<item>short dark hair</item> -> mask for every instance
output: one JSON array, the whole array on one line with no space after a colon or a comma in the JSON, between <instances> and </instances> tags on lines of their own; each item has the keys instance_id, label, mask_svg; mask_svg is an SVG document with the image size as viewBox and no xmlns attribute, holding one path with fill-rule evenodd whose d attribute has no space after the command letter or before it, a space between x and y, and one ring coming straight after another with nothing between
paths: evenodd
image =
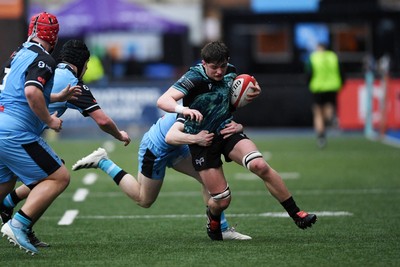
<instances>
[{"instance_id":1,"label":"short dark hair","mask_svg":"<svg viewBox=\"0 0 400 267\"><path fill-rule=\"evenodd\" d=\"M201 58L207 63L217 63L217 64L225 62L229 60L230 56L229 50L228 48L223 42L219 41L215 41L207 44L202 48L201 53Z\"/></svg>"},{"instance_id":2,"label":"short dark hair","mask_svg":"<svg viewBox=\"0 0 400 267\"><path fill-rule=\"evenodd\" d=\"M78 70L77 74L79 78L81 74L86 61L90 58L90 52L84 42L80 40L69 40L62 46L58 60L61 62L65 62L70 63L76 66Z\"/></svg>"}]
</instances>

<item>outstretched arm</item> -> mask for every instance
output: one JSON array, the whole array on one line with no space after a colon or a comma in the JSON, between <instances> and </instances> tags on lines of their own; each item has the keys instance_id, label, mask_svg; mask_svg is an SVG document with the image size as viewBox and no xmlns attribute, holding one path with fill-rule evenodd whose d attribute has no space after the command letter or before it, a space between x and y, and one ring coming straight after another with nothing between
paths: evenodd
<instances>
[{"instance_id":1,"label":"outstretched arm","mask_svg":"<svg viewBox=\"0 0 400 267\"><path fill-rule=\"evenodd\" d=\"M128 134L124 131L119 130L117 126L113 120L106 114L104 112L102 109L98 109L88 114L90 115L90 116L103 131L111 135L118 140L124 143L125 147L129 144L131 140Z\"/></svg>"}]
</instances>

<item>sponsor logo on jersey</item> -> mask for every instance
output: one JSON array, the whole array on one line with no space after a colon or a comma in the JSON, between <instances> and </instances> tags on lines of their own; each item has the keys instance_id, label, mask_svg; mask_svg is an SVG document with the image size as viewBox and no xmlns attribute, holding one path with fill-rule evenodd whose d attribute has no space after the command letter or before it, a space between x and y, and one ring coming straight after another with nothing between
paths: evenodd
<instances>
[{"instance_id":1,"label":"sponsor logo on jersey","mask_svg":"<svg viewBox=\"0 0 400 267\"><path fill-rule=\"evenodd\" d=\"M45 85L46 84L46 80L42 77L40 76L36 79L43 85Z\"/></svg>"},{"instance_id":2,"label":"sponsor logo on jersey","mask_svg":"<svg viewBox=\"0 0 400 267\"><path fill-rule=\"evenodd\" d=\"M39 61L38 63L38 67L40 68L44 68L49 69L47 70L51 73L53 73L53 69L48 65L42 61Z\"/></svg>"},{"instance_id":3,"label":"sponsor logo on jersey","mask_svg":"<svg viewBox=\"0 0 400 267\"><path fill-rule=\"evenodd\" d=\"M45 68L46 66L46 65L43 61L39 61L38 63L38 67L41 68Z\"/></svg>"}]
</instances>

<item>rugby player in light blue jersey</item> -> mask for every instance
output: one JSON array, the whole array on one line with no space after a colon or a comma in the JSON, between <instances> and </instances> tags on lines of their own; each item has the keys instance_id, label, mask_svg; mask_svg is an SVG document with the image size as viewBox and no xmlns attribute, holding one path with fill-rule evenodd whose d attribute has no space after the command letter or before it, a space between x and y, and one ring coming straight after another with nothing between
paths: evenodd
<instances>
[{"instance_id":1,"label":"rugby player in light blue jersey","mask_svg":"<svg viewBox=\"0 0 400 267\"><path fill-rule=\"evenodd\" d=\"M62 121L55 114L51 115L47 108L49 103L53 101L62 101L67 98L55 99L55 95L51 95L51 91L56 63L49 53L53 50L57 42L59 26L57 19L54 15L44 12L32 17L29 25L28 40L13 53L6 65L2 79L2 90L0 97L0 200L13 190L16 182L16 176L25 184L32 187L30 196L14 217L2 226L1 232L10 242L15 244L32 254L38 253L37 248L30 243L27 233L29 227L36 222L57 197L63 192L70 182L70 174L60 159L51 148L40 136L45 125L56 131L60 131L62 127Z\"/></svg>"},{"instance_id":2,"label":"rugby player in light blue jersey","mask_svg":"<svg viewBox=\"0 0 400 267\"><path fill-rule=\"evenodd\" d=\"M144 135L141 141L138 154L138 179L124 171L109 158L105 149L99 148L73 165L72 169L74 171L85 168L99 168L110 176L126 195L137 203L140 207L149 208L155 202L161 189L167 167L172 168L179 172L186 174L194 178L203 184L198 172L194 170L189 149L187 144L196 144L200 146L209 146L213 138L214 134L207 131L201 131L196 134L186 134L182 133L173 145L166 143L166 137L169 130L175 123L181 124L183 119L177 118L176 113L167 113L156 122ZM237 232L233 227L229 227L228 222L222 212L220 223L223 240L248 240L252 237ZM232 122L225 126L235 132L242 132L242 125ZM209 200L210 196L203 186L203 199L206 204Z\"/></svg>"},{"instance_id":3,"label":"rugby player in light blue jersey","mask_svg":"<svg viewBox=\"0 0 400 267\"><path fill-rule=\"evenodd\" d=\"M59 117L63 115L67 109L74 109L78 111L85 117L91 117L101 129L126 145L130 143L129 135L124 131L119 130L117 126L111 118L102 110L88 87L82 82L82 78L87 68L87 63L90 57L90 53L85 43L79 40L70 40L65 43L60 51L59 60L60 62L55 70L54 83L51 90L52 95L61 93L67 85L77 86L81 90L81 94L75 98L64 101L50 103L48 108L51 114L55 114ZM6 196L0 206L0 213L3 224L10 220L15 206L21 201L29 196L30 186L23 184ZM28 229L27 234L31 244L37 247L48 247L48 244L39 240L34 233L31 225ZM40 133L48 127L44 124Z\"/></svg>"}]
</instances>

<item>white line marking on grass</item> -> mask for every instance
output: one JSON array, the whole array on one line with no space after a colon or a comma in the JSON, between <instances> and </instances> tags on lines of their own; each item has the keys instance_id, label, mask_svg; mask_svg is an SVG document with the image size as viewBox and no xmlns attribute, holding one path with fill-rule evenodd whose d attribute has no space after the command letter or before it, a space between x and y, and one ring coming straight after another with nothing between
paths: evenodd
<instances>
[{"instance_id":1,"label":"white line marking on grass","mask_svg":"<svg viewBox=\"0 0 400 267\"><path fill-rule=\"evenodd\" d=\"M237 180L256 180L260 179L259 177L252 173L235 173L234 178Z\"/></svg>"},{"instance_id":2,"label":"white line marking on grass","mask_svg":"<svg viewBox=\"0 0 400 267\"><path fill-rule=\"evenodd\" d=\"M193 215L185 214L168 214L164 215L127 215L121 216L117 215L113 216L103 216L99 215L93 216L79 216L79 219L139 219L172 218L202 218L206 216L205 214L191 214ZM284 212L266 212L268 213L252 214L226 214L226 216L230 218L233 217L267 217L282 218L286 218L290 216ZM353 213L345 211L316 211L311 213L317 214L318 217L326 217L349 216L353 216Z\"/></svg>"},{"instance_id":3,"label":"white line marking on grass","mask_svg":"<svg viewBox=\"0 0 400 267\"><path fill-rule=\"evenodd\" d=\"M400 189L374 188L376 189L336 189L314 190L292 190L293 195L297 196L298 195L314 195L354 195L352 194L361 195L373 195L400 194ZM197 197L201 194L200 190L198 191L182 191L164 192L160 192L159 197ZM91 192L91 198L103 198L107 197L112 198L126 198L126 195L122 192L119 191L115 192ZM265 190L239 191L233 189L233 194L236 196L252 196L269 195L269 192ZM64 193L57 198L71 198L71 193Z\"/></svg>"},{"instance_id":4,"label":"white line marking on grass","mask_svg":"<svg viewBox=\"0 0 400 267\"><path fill-rule=\"evenodd\" d=\"M296 172L281 172L280 174L282 178L283 179L287 179L285 180L292 179L299 179L300 177L300 173Z\"/></svg>"},{"instance_id":5,"label":"white line marking on grass","mask_svg":"<svg viewBox=\"0 0 400 267\"><path fill-rule=\"evenodd\" d=\"M337 212L329 211L312 211L307 213L310 213L315 214L319 217L336 217L349 216L353 216L353 213L352 213L345 211L335 211ZM289 215L285 212L267 212L269 213L263 213L259 215L262 217L289 217ZM244 217L249 216L246 214L242 214L244 215L237 214L239 215L235 217Z\"/></svg>"},{"instance_id":6,"label":"white line marking on grass","mask_svg":"<svg viewBox=\"0 0 400 267\"><path fill-rule=\"evenodd\" d=\"M234 177L235 179L240 180L260 180L260 178L256 175L252 173L236 173ZM281 176L283 180L293 179L299 179L300 177L300 173L296 172L283 172L279 174L281 175Z\"/></svg>"},{"instance_id":7,"label":"white line marking on grass","mask_svg":"<svg viewBox=\"0 0 400 267\"><path fill-rule=\"evenodd\" d=\"M271 159L272 157L272 153L267 151L263 151L265 152L262 152L262 154L265 160L267 161Z\"/></svg>"},{"instance_id":8,"label":"white line marking on grass","mask_svg":"<svg viewBox=\"0 0 400 267\"><path fill-rule=\"evenodd\" d=\"M89 190L84 188L78 188L73 197L73 201L77 202L81 202L85 200L89 192Z\"/></svg>"},{"instance_id":9,"label":"white line marking on grass","mask_svg":"<svg viewBox=\"0 0 400 267\"><path fill-rule=\"evenodd\" d=\"M63 216L58 223L58 225L68 225L72 224L77 215L78 215L79 211L77 210L67 210L64 214Z\"/></svg>"},{"instance_id":10,"label":"white line marking on grass","mask_svg":"<svg viewBox=\"0 0 400 267\"><path fill-rule=\"evenodd\" d=\"M105 141L103 144L103 146L106 150L108 152L113 152L115 149L115 145L113 141Z\"/></svg>"},{"instance_id":11,"label":"white line marking on grass","mask_svg":"<svg viewBox=\"0 0 400 267\"><path fill-rule=\"evenodd\" d=\"M98 177L99 176L95 173L90 173L86 174L83 178L83 184L87 185L91 185L94 184Z\"/></svg>"}]
</instances>

